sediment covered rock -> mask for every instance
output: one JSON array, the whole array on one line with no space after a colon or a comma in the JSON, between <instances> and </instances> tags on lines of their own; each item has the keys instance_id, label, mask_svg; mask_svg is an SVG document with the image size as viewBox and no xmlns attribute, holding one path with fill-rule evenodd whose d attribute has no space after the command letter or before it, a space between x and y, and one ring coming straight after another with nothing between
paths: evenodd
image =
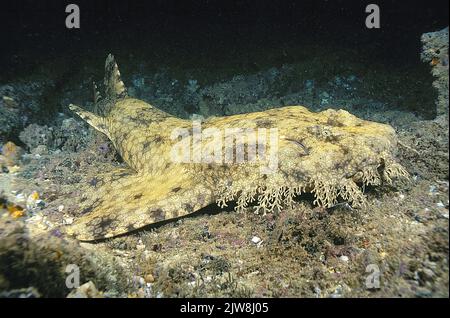
<instances>
[{"instance_id":1,"label":"sediment covered rock","mask_svg":"<svg viewBox=\"0 0 450 318\"><path fill-rule=\"evenodd\" d=\"M432 65L432 73L435 77L433 84L437 91L438 95L436 103L437 115L446 115L448 118L449 110L449 58L448 54L449 38L449 28L447 27L439 31L426 33L422 35L421 40L423 44L423 49L421 53L421 60Z\"/></svg>"}]
</instances>

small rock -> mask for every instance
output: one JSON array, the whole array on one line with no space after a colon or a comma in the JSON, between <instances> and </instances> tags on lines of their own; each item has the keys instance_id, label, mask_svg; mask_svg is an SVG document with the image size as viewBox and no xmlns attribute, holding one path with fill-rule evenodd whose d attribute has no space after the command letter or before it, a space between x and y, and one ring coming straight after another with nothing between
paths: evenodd
<instances>
[{"instance_id":1,"label":"small rock","mask_svg":"<svg viewBox=\"0 0 450 318\"><path fill-rule=\"evenodd\" d=\"M68 294L67 298L103 298L103 295L98 291L96 287L92 281L90 281L86 283L77 288Z\"/></svg>"},{"instance_id":2,"label":"small rock","mask_svg":"<svg viewBox=\"0 0 450 318\"><path fill-rule=\"evenodd\" d=\"M348 262L349 261L349 257L345 255L343 255L339 257L340 260L344 262Z\"/></svg>"},{"instance_id":3,"label":"small rock","mask_svg":"<svg viewBox=\"0 0 450 318\"><path fill-rule=\"evenodd\" d=\"M429 289L420 287L416 290L415 295L417 297L429 297L433 294L432 293Z\"/></svg>"},{"instance_id":4,"label":"small rock","mask_svg":"<svg viewBox=\"0 0 450 318\"><path fill-rule=\"evenodd\" d=\"M261 238L260 238L256 236L255 236L250 240L255 244L257 244L261 242Z\"/></svg>"},{"instance_id":5,"label":"small rock","mask_svg":"<svg viewBox=\"0 0 450 318\"><path fill-rule=\"evenodd\" d=\"M12 166L17 164L23 154L23 149L12 142L9 141L4 144L1 148L1 154L4 161L7 166Z\"/></svg>"},{"instance_id":6,"label":"small rock","mask_svg":"<svg viewBox=\"0 0 450 318\"><path fill-rule=\"evenodd\" d=\"M141 243L139 244L137 244L136 247L137 250L145 250L146 246L145 244Z\"/></svg>"},{"instance_id":7,"label":"small rock","mask_svg":"<svg viewBox=\"0 0 450 318\"><path fill-rule=\"evenodd\" d=\"M16 202L25 202L25 197L23 193L18 193L20 194L17 194L15 198L16 198Z\"/></svg>"},{"instance_id":8,"label":"small rock","mask_svg":"<svg viewBox=\"0 0 450 318\"><path fill-rule=\"evenodd\" d=\"M153 275L151 274L146 274L144 278L146 283L153 283L155 280Z\"/></svg>"},{"instance_id":9,"label":"small rock","mask_svg":"<svg viewBox=\"0 0 450 318\"><path fill-rule=\"evenodd\" d=\"M38 156L46 155L48 154L48 150L47 146L43 145L38 145L37 147L31 150L31 153Z\"/></svg>"},{"instance_id":10,"label":"small rock","mask_svg":"<svg viewBox=\"0 0 450 318\"><path fill-rule=\"evenodd\" d=\"M430 185L429 188L429 195L435 195L437 193L437 189L435 185Z\"/></svg>"},{"instance_id":11,"label":"small rock","mask_svg":"<svg viewBox=\"0 0 450 318\"><path fill-rule=\"evenodd\" d=\"M432 269L426 268L422 268L418 273L419 276L421 280L426 281L432 281L434 278L435 274Z\"/></svg>"},{"instance_id":12,"label":"small rock","mask_svg":"<svg viewBox=\"0 0 450 318\"><path fill-rule=\"evenodd\" d=\"M197 281L193 281L186 283L191 287L195 287L197 283L195 282Z\"/></svg>"},{"instance_id":13,"label":"small rock","mask_svg":"<svg viewBox=\"0 0 450 318\"><path fill-rule=\"evenodd\" d=\"M321 297L322 290L318 287L316 287L318 286L314 287L314 293L318 298Z\"/></svg>"},{"instance_id":14,"label":"small rock","mask_svg":"<svg viewBox=\"0 0 450 318\"><path fill-rule=\"evenodd\" d=\"M20 169L20 167L16 165L8 167L7 166L8 172L9 173L13 174L19 171Z\"/></svg>"},{"instance_id":15,"label":"small rock","mask_svg":"<svg viewBox=\"0 0 450 318\"><path fill-rule=\"evenodd\" d=\"M432 261L425 261L424 264L426 267L431 269L434 270L437 268L437 263Z\"/></svg>"},{"instance_id":16,"label":"small rock","mask_svg":"<svg viewBox=\"0 0 450 318\"><path fill-rule=\"evenodd\" d=\"M58 211L61 212L64 210L64 205L59 205L58 207Z\"/></svg>"},{"instance_id":17,"label":"small rock","mask_svg":"<svg viewBox=\"0 0 450 318\"><path fill-rule=\"evenodd\" d=\"M8 96L3 96L3 99L4 105L10 108L17 109L19 107L16 101L12 98Z\"/></svg>"},{"instance_id":18,"label":"small rock","mask_svg":"<svg viewBox=\"0 0 450 318\"><path fill-rule=\"evenodd\" d=\"M342 297L343 291L343 287L341 285L337 285L334 290L330 295L331 298L338 298Z\"/></svg>"},{"instance_id":19,"label":"small rock","mask_svg":"<svg viewBox=\"0 0 450 318\"><path fill-rule=\"evenodd\" d=\"M74 222L74 218L72 217L68 217L63 219L63 224L66 225L70 225Z\"/></svg>"}]
</instances>

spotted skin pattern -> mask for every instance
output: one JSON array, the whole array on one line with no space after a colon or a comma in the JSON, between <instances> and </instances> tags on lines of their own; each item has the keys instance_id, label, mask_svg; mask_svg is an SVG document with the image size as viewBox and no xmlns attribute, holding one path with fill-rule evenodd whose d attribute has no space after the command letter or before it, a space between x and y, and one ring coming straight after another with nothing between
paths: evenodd
<instances>
[{"instance_id":1,"label":"spotted skin pattern","mask_svg":"<svg viewBox=\"0 0 450 318\"><path fill-rule=\"evenodd\" d=\"M105 77L106 97L97 103L93 113L71 104L69 108L96 129L108 136L128 167L101 174L92 181L92 190L80 199L80 217L66 229L68 233L83 241L91 241L121 235L164 220L173 219L192 213L212 203L236 200L242 206L255 199L262 205L278 204L277 195L284 197L289 193L312 192L316 197L315 203L326 207L333 206L339 196L356 204L365 199L357 184L377 184L394 176L408 174L393 158L397 143L394 129L387 125L361 120L345 111L329 110L314 114L301 106L291 106L273 109L267 111L223 117L213 117L201 122L202 129L213 128L223 129L227 128L278 129L277 148L277 171L270 174L261 173L260 167L268 162L247 162L236 164L210 163L178 163L173 161L171 151L177 141L171 138L173 130L183 128L192 133L193 122L170 115L141 100L128 97L114 58L110 55L106 60ZM219 142L226 144L221 140L200 140L201 147L214 145ZM250 137L243 141L247 157ZM274 145L261 145L268 152Z\"/></svg>"}]
</instances>

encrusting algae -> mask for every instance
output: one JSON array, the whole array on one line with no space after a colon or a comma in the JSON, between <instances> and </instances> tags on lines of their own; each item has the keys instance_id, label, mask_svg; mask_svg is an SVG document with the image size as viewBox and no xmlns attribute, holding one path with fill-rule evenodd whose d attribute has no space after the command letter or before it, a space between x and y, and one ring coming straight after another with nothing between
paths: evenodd
<instances>
[{"instance_id":1,"label":"encrusting algae","mask_svg":"<svg viewBox=\"0 0 450 318\"><path fill-rule=\"evenodd\" d=\"M394 129L388 125L362 120L343 110L330 110L314 113L301 106L290 106L259 112L223 117L212 117L199 123L177 118L154 107L143 101L129 97L113 57L109 55L105 64L106 74L105 78L106 96L103 100L96 91L96 103L94 112L89 112L75 105L68 106L83 119L108 137L129 167L106 173L99 177L94 189L82 198L82 216L68 228L68 233L75 235L78 239L87 241L112 237L130 232L146 225L183 216L216 202L223 208L230 200L237 201L237 209L244 209L250 205L255 205L256 211L264 213L276 211L292 203L293 197L305 192L314 194L314 204L325 207L332 207L342 200L356 207L364 205L365 199L361 187L391 182L396 177L408 177L406 170L394 160L398 141ZM177 157L178 150L187 150L182 158ZM238 155L238 149L243 149L243 156Z\"/></svg>"}]
</instances>

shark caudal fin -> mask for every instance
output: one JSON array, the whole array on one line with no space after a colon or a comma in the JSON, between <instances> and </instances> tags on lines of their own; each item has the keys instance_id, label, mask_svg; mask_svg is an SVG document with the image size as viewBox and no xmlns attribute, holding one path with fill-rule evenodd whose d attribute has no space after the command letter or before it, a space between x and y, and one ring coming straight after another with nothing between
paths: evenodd
<instances>
[{"instance_id":1,"label":"shark caudal fin","mask_svg":"<svg viewBox=\"0 0 450 318\"><path fill-rule=\"evenodd\" d=\"M88 111L85 110L80 107L73 104L71 104L68 106L70 110L74 112L91 126L97 130L103 133L109 138L110 138L110 136L107 127L105 118Z\"/></svg>"},{"instance_id":2,"label":"shark caudal fin","mask_svg":"<svg viewBox=\"0 0 450 318\"><path fill-rule=\"evenodd\" d=\"M112 98L119 98L127 96L127 90L120 76L120 72L117 64L112 54L109 54L105 62L105 72L104 83L106 96Z\"/></svg>"},{"instance_id":3,"label":"shark caudal fin","mask_svg":"<svg viewBox=\"0 0 450 318\"><path fill-rule=\"evenodd\" d=\"M105 62L105 73L104 82L106 98L102 99L95 82L93 82L94 112L87 111L78 106L71 104L69 105L69 109L76 113L79 116L97 130L105 134L110 138L106 123L105 117L107 116L114 105L116 99L127 97L127 91L125 86L120 77L120 73L116 62L113 55L109 54Z\"/></svg>"}]
</instances>

